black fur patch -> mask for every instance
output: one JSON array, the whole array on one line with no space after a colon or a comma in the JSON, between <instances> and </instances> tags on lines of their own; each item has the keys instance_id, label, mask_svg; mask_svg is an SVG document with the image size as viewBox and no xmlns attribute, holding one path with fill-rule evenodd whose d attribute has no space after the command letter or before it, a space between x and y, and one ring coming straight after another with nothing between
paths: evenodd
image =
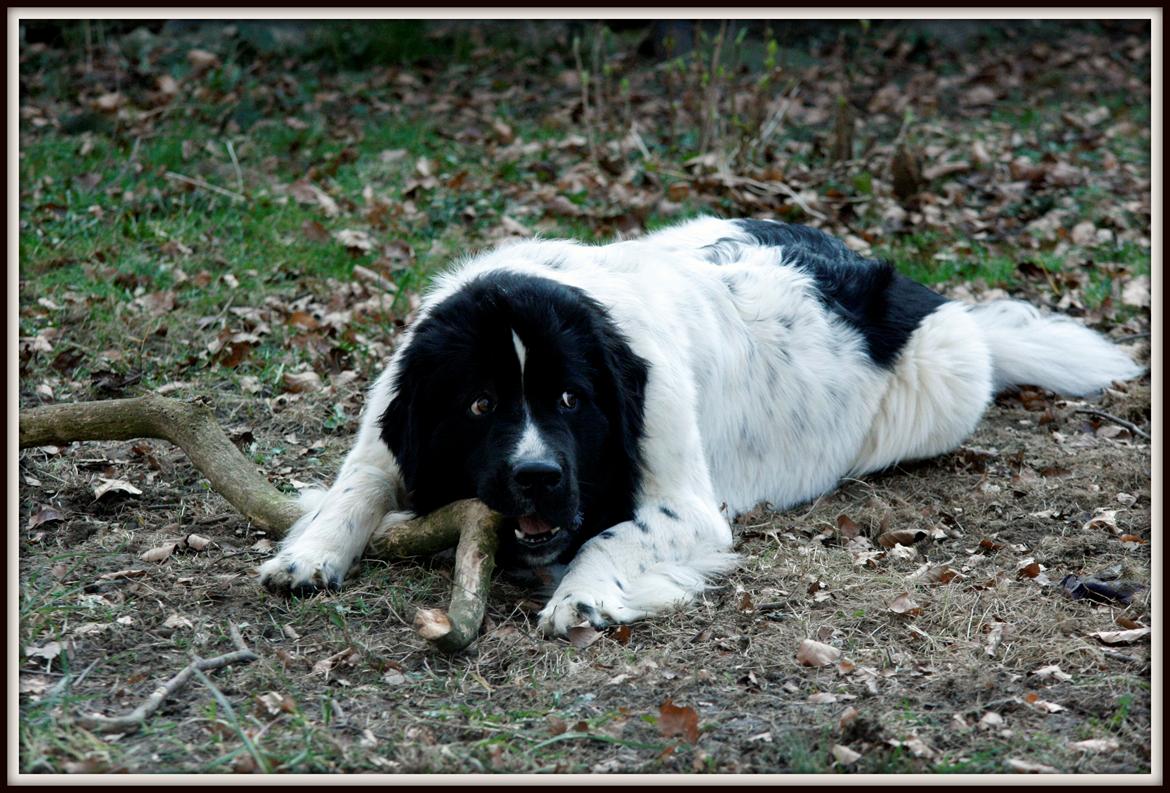
<instances>
[{"instance_id":1,"label":"black fur patch","mask_svg":"<svg viewBox=\"0 0 1170 793\"><path fill-rule=\"evenodd\" d=\"M520 566L547 564L550 553L563 562L570 560L582 543L599 532L633 517L634 500L639 488L644 391L649 365L635 354L601 305L580 290L545 278L502 271L489 273L470 281L422 318L400 360L394 397L382 417L382 436L401 468L412 510L424 514L458 499L476 497L509 518L537 515L552 527L563 529L538 548L519 545L516 522L506 520L501 530L500 562ZM518 485L510 458L528 421L533 421L563 475L557 486L533 494ZM526 350L523 379L512 335L517 335ZM493 406L487 414L473 413L469 408L485 395ZM565 410L559 401L566 390L578 395L574 409Z\"/></svg>"},{"instance_id":2,"label":"black fur patch","mask_svg":"<svg viewBox=\"0 0 1170 793\"><path fill-rule=\"evenodd\" d=\"M948 300L925 286L897 273L889 262L867 259L852 251L841 241L817 229L800 225L758 220L735 220L736 224L760 244L784 248L784 261L809 273L815 279L825 305L856 328L864 337L871 360L884 367L892 366L911 335L923 319Z\"/></svg>"}]
</instances>

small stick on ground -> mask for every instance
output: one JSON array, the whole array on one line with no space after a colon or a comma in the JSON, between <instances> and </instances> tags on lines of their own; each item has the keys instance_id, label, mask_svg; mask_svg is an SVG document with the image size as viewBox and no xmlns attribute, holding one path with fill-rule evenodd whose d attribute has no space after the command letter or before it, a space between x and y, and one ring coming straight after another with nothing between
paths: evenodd
<instances>
[{"instance_id":1,"label":"small stick on ground","mask_svg":"<svg viewBox=\"0 0 1170 793\"><path fill-rule=\"evenodd\" d=\"M97 714L83 717L78 722L85 728L104 733L119 732L132 732L141 728L145 723L159 708L164 701L187 682L196 672L217 669L236 663L246 663L257 660L258 656L246 646L238 629L234 624L230 624L230 634L238 650L209 659L196 659L190 664L153 692L148 699L132 711L121 716L108 717Z\"/></svg>"},{"instance_id":2,"label":"small stick on ground","mask_svg":"<svg viewBox=\"0 0 1170 793\"><path fill-rule=\"evenodd\" d=\"M1095 409L1076 409L1073 413L1090 415L1110 421L1128 430L1133 434L1147 440L1151 440L1151 436L1131 422L1103 411Z\"/></svg>"}]
</instances>

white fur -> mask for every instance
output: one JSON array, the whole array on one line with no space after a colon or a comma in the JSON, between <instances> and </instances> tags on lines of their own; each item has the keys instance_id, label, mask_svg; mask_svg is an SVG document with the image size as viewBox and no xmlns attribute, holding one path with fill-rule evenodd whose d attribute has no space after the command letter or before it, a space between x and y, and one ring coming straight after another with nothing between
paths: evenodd
<instances>
[{"instance_id":1,"label":"white fur","mask_svg":"<svg viewBox=\"0 0 1170 793\"><path fill-rule=\"evenodd\" d=\"M635 240L594 247L563 241L521 241L469 259L438 278L420 308L420 318L476 276L494 270L529 273L577 287L605 305L635 353L650 363L645 393L641 491L637 495L635 520L615 526L583 545L539 618L542 629L558 635L584 617L596 622L626 622L662 611L701 592L711 577L734 565L728 519L765 500L781 510L831 490L841 477L880 469L904 459L929 456L954 448L974 427L997 387L1023 381L1078 394L1142 371L1096 334L1065 318L1043 317L1015 302L976 307L947 302L921 322L891 369L872 363L860 333L824 307L808 274L782 264L783 250L761 246L732 222L703 217ZM357 441L317 514L301 519L276 558L264 566L267 575L286 575L296 586L324 570L348 569L384 513L403 507L399 470L378 435L377 421L390 401L393 374L410 334L373 388ZM538 446L539 433L530 425L517 452ZM515 341L522 368L523 345Z\"/></svg>"}]
</instances>

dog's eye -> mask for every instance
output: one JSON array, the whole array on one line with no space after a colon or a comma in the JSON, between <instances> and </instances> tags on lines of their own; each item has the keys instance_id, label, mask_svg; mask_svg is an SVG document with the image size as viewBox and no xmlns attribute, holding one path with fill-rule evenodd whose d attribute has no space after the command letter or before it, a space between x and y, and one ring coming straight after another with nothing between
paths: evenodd
<instances>
[{"instance_id":1,"label":"dog's eye","mask_svg":"<svg viewBox=\"0 0 1170 793\"><path fill-rule=\"evenodd\" d=\"M490 397L485 395L481 395L472 403L469 409L474 416L483 416L493 411L495 407L495 401Z\"/></svg>"},{"instance_id":2,"label":"dog's eye","mask_svg":"<svg viewBox=\"0 0 1170 793\"><path fill-rule=\"evenodd\" d=\"M576 408L578 404L578 397L570 391L564 391L560 398L560 406L565 409L572 410Z\"/></svg>"}]
</instances>

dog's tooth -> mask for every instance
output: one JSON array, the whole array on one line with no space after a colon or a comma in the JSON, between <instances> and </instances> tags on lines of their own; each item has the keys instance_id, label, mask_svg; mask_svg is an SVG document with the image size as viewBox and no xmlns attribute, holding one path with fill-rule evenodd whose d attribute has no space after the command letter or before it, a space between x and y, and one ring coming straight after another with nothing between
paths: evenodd
<instances>
[{"instance_id":1,"label":"dog's tooth","mask_svg":"<svg viewBox=\"0 0 1170 793\"><path fill-rule=\"evenodd\" d=\"M525 536L519 529L514 529L514 533L516 538L520 540L523 540Z\"/></svg>"},{"instance_id":2,"label":"dog's tooth","mask_svg":"<svg viewBox=\"0 0 1170 793\"><path fill-rule=\"evenodd\" d=\"M562 528L558 526L558 527L553 528L550 533L552 535L556 535L561 529Z\"/></svg>"}]
</instances>

